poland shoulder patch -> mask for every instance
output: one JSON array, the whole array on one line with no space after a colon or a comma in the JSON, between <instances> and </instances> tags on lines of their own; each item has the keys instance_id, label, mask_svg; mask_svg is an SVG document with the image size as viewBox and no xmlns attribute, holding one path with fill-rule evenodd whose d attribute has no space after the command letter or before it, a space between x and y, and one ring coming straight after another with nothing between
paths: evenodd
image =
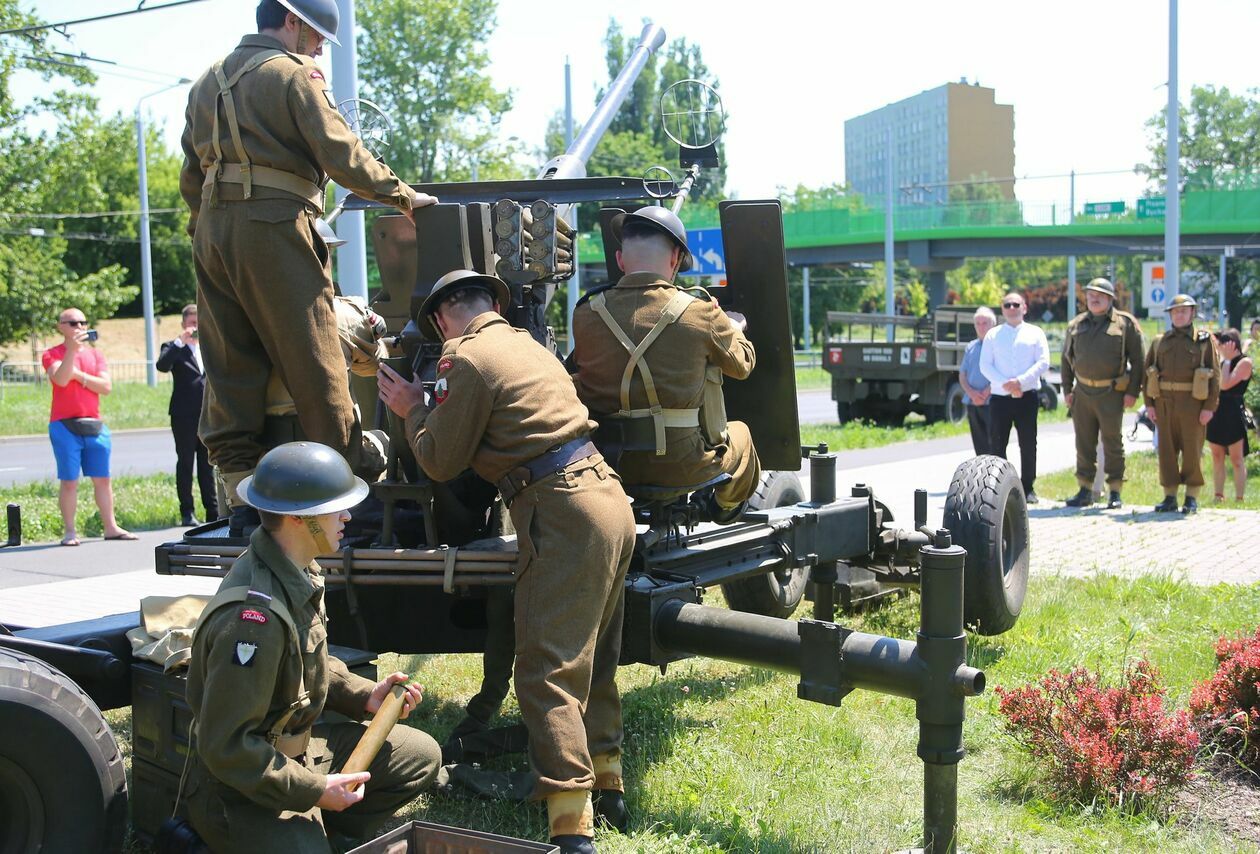
<instances>
[{"instance_id":1,"label":"poland shoulder patch","mask_svg":"<svg viewBox=\"0 0 1260 854\"><path fill-rule=\"evenodd\" d=\"M257 650L257 644L246 642L238 642L235 646L233 661L236 665L251 667Z\"/></svg>"},{"instance_id":2,"label":"poland shoulder patch","mask_svg":"<svg viewBox=\"0 0 1260 854\"><path fill-rule=\"evenodd\" d=\"M442 403L449 397L449 392L448 381L446 377L441 377L436 382L434 388L434 397L438 405Z\"/></svg>"}]
</instances>

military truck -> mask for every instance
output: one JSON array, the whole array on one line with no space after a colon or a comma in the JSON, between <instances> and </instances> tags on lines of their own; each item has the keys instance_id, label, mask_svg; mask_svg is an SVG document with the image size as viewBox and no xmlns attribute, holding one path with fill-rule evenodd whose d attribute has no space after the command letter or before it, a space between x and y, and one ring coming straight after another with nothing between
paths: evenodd
<instances>
[{"instance_id":1,"label":"military truck","mask_svg":"<svg viewBox=\"0 0 1260 854\"><path fill-rule=\"evenodd\" d=\"M921 414L929 424L942 420L957 424L966 420L966 398L957 376L966 345L976 337L972 319L977 306L948 305L938 307L924 317L848 312L828 312L824 333L823 366L831 376L831 395L836 404L838 421L867 420L885 424L900 424L909 413ZM1056 372L1043 377L1038 401L1044 410L1057 409ZM892 341L887 335L889 329L893 330ZM995 312L1000 324L1002 313Z\"/></svg>"},{"instance_id":2,"label":"military truck","mask_svg":"<svg viewBox=\"0 0 1260 854\"><path fill-rule=\"evenodd\" d=\"M749 424L767 475L748 512L736 524L714 526L695 497L714 484L633 490L638 531L635 557L627 579L622 664L665 665L696 654L796 673L799 698L835 705L857 687L907 697L917 702L924 773L924 843L928 851L952 851L956 837L956 786L965 699L984 691L984 673L965 664L964 622L980 633L1000 633L1013 626L1023 604L1029 561L1027 512L1018 478L1007 462L986 456L960 466L951 482L942 525L928 525L926 490L918 491L909 524L901 527L870 485L837 495L835 454L800 445L781 211L777 201L726 201L719 206L729 275L722 303L756 320L748 330L759 353L758 368L748 380L727 386L727 411ZM195 741L181 677L132 660L126 633L140 624L137 612L0 636L0 850L117 851L127 826L129 795L119 746L100 710L132 705L131 821L139 836L150 837L173 806L181 768ZM678 205L713 149L683 146L680 165L686 177L663 190L660 178L583 178L585 160L664 32L649 24L630 60L569 151L548 163L537 180L415 186L442 202L416 212L414 224L400 216L381 216L372 229L383 289L376 302L390 319L397 367L425 381L434 377L439 348L420 335L416 311L438 277L458 267L497 273L512 286L507 318L545 343L555 340L543 321L547 304L576 261L564 221L566 204L599 204L603 223L629 205L665 201ZM430 483L415 464L396 420L382 409L377 414L393 438L387 472L354 516L340 553L324 556L331 649L351 664L370 668L372 653L476 653L484 647L489 595L512 586L516 548L495 489L469 472L448 483ZM831 622L855 580L923 587L921 628L915 642L855 632ZM216 521L156 549L156 569L161 574L220 577L248 544ZM812 587L813 620L791 620L807 584ZM730 609L702 604L714 587L722 587ZM796 472L808 459L808 495ZM606 236L606 258L616 252Z\"/></svg>"}]
</instances>

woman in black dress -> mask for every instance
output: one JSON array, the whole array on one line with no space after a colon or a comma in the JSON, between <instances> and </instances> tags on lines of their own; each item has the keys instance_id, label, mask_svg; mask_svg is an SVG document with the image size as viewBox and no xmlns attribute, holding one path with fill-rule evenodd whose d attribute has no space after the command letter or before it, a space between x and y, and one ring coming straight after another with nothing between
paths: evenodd
<instances>
[{"instance_id":1,"label":"woman in black dress","mask_svg":"<svg viewBox=\"0 0 1260 854\"><path fill-rule=\"evenodd\" d=\"M1247 451L1246 425L1243 414L1244 396L1252 374L1253 360L1242 353L1240 333L1235 329L1216 333L1222 364L1220 403L1216 413L1207 426L1206 437L1212 452L1215 502L1224 501L1225 461L1227 453L1233 468L1236 502L1243 502L1246 483L1246 466L1244 461Z\"/></svg>"}]
</instances>

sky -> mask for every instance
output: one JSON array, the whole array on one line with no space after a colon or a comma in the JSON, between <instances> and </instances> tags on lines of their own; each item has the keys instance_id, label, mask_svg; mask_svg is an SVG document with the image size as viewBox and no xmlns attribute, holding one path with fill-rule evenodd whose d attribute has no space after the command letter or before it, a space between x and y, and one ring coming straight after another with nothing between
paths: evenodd
<instances>
[{"instance_id":1,"label":"sky","mask_svg":"<svg viewBox=\"0 0 1260 854\"><path fill-rule=\"evenodd\" d=\"M1014 104L1017 193L1026 203L1063 202L1069 194L1067 172L1077 171L1076 202L1134 199L1146 184L1131 169L1148 158L1146 121L1168 103L1168 0L1061 0L1055 4L989 0L859 3L788 0L770 6L701 0L638 0L632 3L500 0L497 28L488 46L495 83L514 92L514 109L502 122L503 133L540 147L549 117L563 108L564 59L572 64L575 121L585 120L606 77L602 40L610 19L616 18L626 32L638 32L645 17L663 26L669 36L697 44L718 83L728 117L728 196L748 199L774 197L778 187L821 186L844 181L843 120L962 77L995 89L998 103ZM101 75L94 89L104 112L134 113L138 99L181 77L195 78L253 29L254 0L206 0L186 6L71 27L53 42L59 48L157 72L157 76L119 67ZM1257 85L1254 39L1260 28L1260 3L1255 0L1182 0L1179 21L1179 91L1186 102L1192 85L1211 84L1242 92ZM23 8L57 21L134 8L136 0L23 0ZM169 145L177 147L187 90L185 86L145 100L146 117L163 125ZM47 85L28 75L13 84L20 98Z\"/></svg>"}]
</instances>

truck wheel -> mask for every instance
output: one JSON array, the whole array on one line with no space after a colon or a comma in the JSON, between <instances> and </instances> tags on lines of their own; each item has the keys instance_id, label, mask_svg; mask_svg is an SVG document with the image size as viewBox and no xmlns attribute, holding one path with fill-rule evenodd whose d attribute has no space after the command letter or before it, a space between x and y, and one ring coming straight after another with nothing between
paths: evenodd
<instances>
[{"instance_id":1,"label":"truck wheel","mask_svg":"<svg viewBox=\"0 0 1260 854\"><path fill-rule=\"evenodd\" d=\"M843 425L853 419L852 409L853 409L851 402L845 401L837 401L836 403L838 424Z\"/></svg>"},{"instance_id":2,"label":"truck wheel","mask_svg":"<svg viewBox=\"0 0 1260 854\"><path fill-rule=\"evenodd\" d=\"M6 852L49 851L116 852L122 849L128 818L126 782L122 756L113 734L95 703L66 675L42 661L18 651L0 648L0 850Z\"/></svg>"},{"instance_id":3,"label":"truck wheel","mask_svg":"<svg viewBox=\"0 0 1260 854\"><path fill-rule=\"evenodd\" d=\"M960 384L956 382L952 382L947 389L943 408L945 420L952 424L960 424L965 422L967 418L966 404L967 399Z\"/></svg>"},{"instance_id":4,"label":"truck wheel","mask_svg":"<svg viewBox=\"0 0 1260 854\"><path fill-rule=\"evenodd\" d=\"M808 567L798 567L768 573L723 584L722 590L729 607L734 610L775 617L786 618L792 614L803 597L808 578ZM765 509L795 504L805 500L803 488L795 472L774 471L764 476L758 489L749 500L749 509Z\"/></svg>"},{"instance_id":5,"label":"truck wheel","mask_svg":"<svg viewBox=\"0 0 1260 854\"><path fill-rule=\"evenodd\" d=\"M1002 634L1014 625L1021 611L1027 588L1029 565L1029 536L1027 510L1021 482L1011 463L997 457L985 455L968 460L956 468L946 499L943 524L951 533L953 543L966 549L964 593L964 622L983 636Z\"/></svg>"},{"instance_id":6,"label":"truck wheel","mask_svg":"<svg viewBox=\"0 0 1260 854\"><path fill-rule=\"evenodd\" d=\"M1052 385L1042 378L1038 393L1038 400L1040 408L1047 411L1054 411L1058 408L1059 402L1059 397L1058 393Z\"/></svg>"}]
</instances>

